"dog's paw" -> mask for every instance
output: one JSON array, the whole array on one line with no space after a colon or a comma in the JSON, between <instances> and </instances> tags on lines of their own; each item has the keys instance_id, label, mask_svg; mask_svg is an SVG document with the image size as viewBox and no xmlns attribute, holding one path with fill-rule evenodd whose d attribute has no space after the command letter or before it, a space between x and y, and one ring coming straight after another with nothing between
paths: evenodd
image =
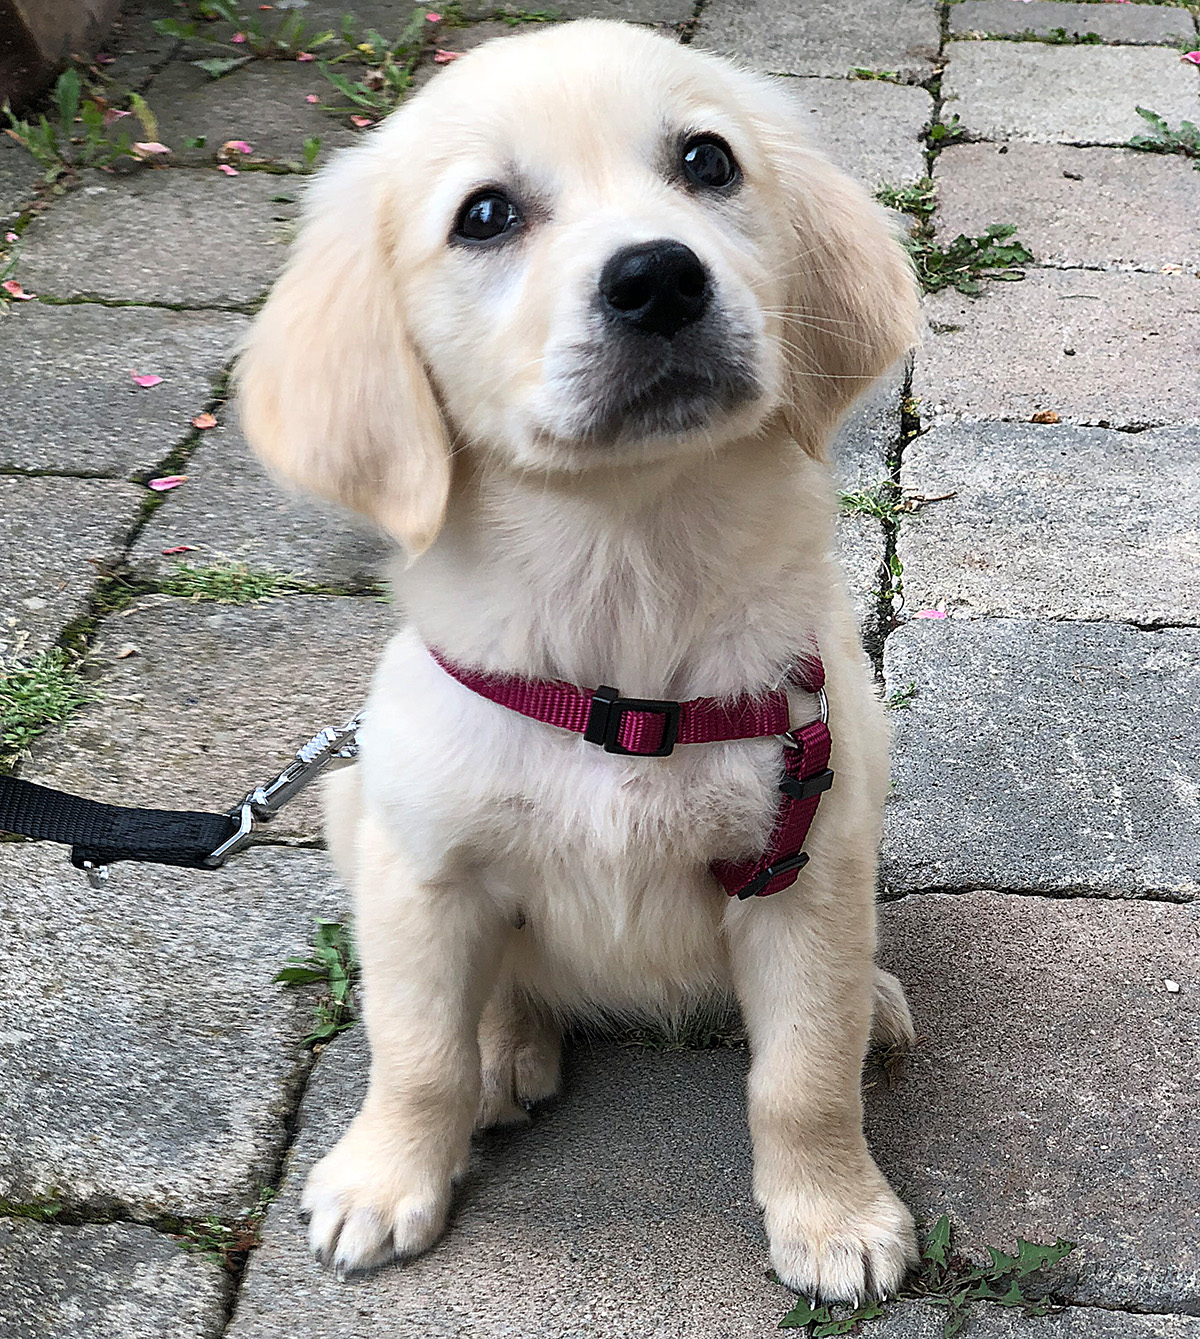
<instances>
[{"instance_id":1,"label":"dog's paw","mask_svg":"<svg viewBox=\"0 0 1200 1339\"><path fill-rule=\"evenodd\" d=\"M372 1136L369 1127L355 1123L336 1147L311 1170L302 1198L302 1212L308 1219L308 1241L314 1256L342 1276L421 1254L432 1246L444 1228L451 1196L451 1179L416 1174L387 1151L390 1142L385 1131Z\"/></svg>"},{"instance_id":2,"label":"dog's paw","mask_svg":"<svg viewBox=\"0 0 1200 1339\"><path fill-rule=\"evenodd\" d=\"M912 1215L881 1177L860 1196L841 1202L805 1193L781 1196L766 1208L766 1225L770 1241L772 1266L782 1282L797 1293L827 1301L855 1302L872 1296L881 1297L894 1292L919 1257Z\"/></svg>"},{"instance_id":3,"label":"dog's paw","mask_svg":"<svg viewBox=\"0 0 1200 1339\"><path fill-rule=\"evenodd\" d=\"M874 970L871 1040L878 1047L897 1047L903 1050L912 1049L916 1040L915 1029L902 985L894 975L876 966Z\"/></svg>"},{"instance_id":4,"label":"dog's paw","mask_svg":"<svg viewBox=\"0 0 1200 1339\"><path fill-rule=\"evenodd\" d=\"M560 1037L558 1031L549 1023L526 1016L509 1016L501 1020L486 1020L480 1032L482 1082L476 1128L481 1130L492 1127L528 1123L528 1108L557 1094L560 1084Z\"/></svg>"}]
</instances>

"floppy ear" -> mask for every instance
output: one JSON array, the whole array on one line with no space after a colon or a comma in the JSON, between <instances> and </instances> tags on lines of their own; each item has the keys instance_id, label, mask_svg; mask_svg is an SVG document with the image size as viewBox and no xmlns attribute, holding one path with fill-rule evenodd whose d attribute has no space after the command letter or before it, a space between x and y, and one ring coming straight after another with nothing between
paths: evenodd
<instances>
[{"instance_id":1,"label":"floppy ear","mask_svg":"<svg viewBox=\"0 0 1200 1339\"><path fill-rule=\"evenodd\" d=\"M236 375L242 426L251 445L278 476L367 516L403 543L411 558L421 555L435 539L444 518L450 479L450 444L433 387L407 332L379 216L382 195L373 182L371 152L366 146L345 156L311 185L302 228L286 267L242 345Z\"/></svg>"},{"instance_id":2,"label":"floppy ear","mask_svg":"<svg viewBox=\"0 0 1200 1339\"><path fill-rule=\"evenodd\" d=\"M786 257L785 337L788 343L785 418L796 440L809 454L820 458L840 418L870 385L918 342L920 328L919 293L913 266L899 240L893 217L860 186L805 144L805 130L791 108L778 102L762 136L782 190L782 207L787 216L792 253Z\"/></svg>"}]
</instances>

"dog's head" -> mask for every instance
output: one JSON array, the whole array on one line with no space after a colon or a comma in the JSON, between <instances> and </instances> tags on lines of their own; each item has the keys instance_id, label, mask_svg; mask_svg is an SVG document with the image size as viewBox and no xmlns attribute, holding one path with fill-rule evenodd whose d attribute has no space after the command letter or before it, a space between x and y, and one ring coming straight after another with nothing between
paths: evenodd
<instances>
[{"instance_id":1,"label":"dog's head","mask_svg":"<svg viewBox=\"0 0 1200 1339\"><path fill-rule=\"evenodd\" d=\"M416 555L436 537L449 496L452 448L485 453L517 469L576 470L729 446L781 415L803 448L816 455L848 404L913 343L917 304L910 269L882 210L808 145L786 99L769 82L642 29L590 20L490 43L460 60L313 183L299 240L242 353L239 374L243 421L252 444L283 476L370 515Z\"/></svg>"}]
</instances>

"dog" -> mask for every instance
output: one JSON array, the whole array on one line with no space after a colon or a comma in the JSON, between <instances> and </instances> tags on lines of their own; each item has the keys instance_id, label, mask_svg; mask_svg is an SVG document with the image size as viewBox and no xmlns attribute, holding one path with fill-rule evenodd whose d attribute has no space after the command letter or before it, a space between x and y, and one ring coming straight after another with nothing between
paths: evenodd
<instances>
[{"instance_id":1,"label":"dog","mask_svg":"<svg viewBox=\"0 0 1200 1339\"><path fill-rule=\"evenodd\" d=\"M368 699L358 765L336 776L327 796L328 845L354 897L371 1065L369 1093L348 1131L311 1173L304 1196L312 1251L343 1273L422 1253L441 1235L474 1129L515 1120L559 1089L560 1030L570 1018L676 1017L711 996L736 997L747 1030L754 1181L778 1278L796 1291L836 1300L892 1291L916 1257L913 1220L872 1160L862 1132L861 1069L870 1036L912 1039L900 984L874 967L874 886L890 738L832 546L836 505L825 449L846 409L917 340L917 287L889 215L809 144L788 100L770 81L642 28L589 20L490 41L454 64L314 179L292 255L241 349L237 377L246 437L279 477L366 515L404 547L394 584L406 621L385 652ZM625 757L480 695L443 666L669 698L743 700L778 685L805 649L823 658L835 784L823 798L795 885L768 897L729 899L709 867L763 850L777 810L781 744L771 737L682 745L665 757ZM818 699L795 683L787 691L792 724L814 720Z\"/></svg>"}]
</instances>

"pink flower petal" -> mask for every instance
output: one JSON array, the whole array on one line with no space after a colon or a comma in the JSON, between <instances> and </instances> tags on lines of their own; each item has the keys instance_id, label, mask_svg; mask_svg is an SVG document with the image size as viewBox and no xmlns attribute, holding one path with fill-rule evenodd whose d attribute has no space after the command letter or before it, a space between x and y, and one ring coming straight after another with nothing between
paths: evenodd
<instances>
[{"instance_id":1,"label":"pink flower petal","mask_svg":"<svg viewBox=\"0 0 1200 1339\"><path fill-rule=\"evenodd\" d=\"M297 54L296 58L297 62L302 63L311 62L315 60L315 56L313 54L301 51Z\"/></svg>"},{"instance_id":2,"label":"pink flower petal","mask_svg":"<svg viewBox=\"0 0 1200 1339\"><path fill-rule=\"evenodd\" d=\"M171 151L168 146L156 141L149 142L135 142L132 146L133 153L139 157L169 155Z\"/></svg>"},{"instance_id":3,"label":"pink flower petal","mask_svg":"<svg viewBox=\"0 0 1200 1339\"><path fill-rule=\"evenodd\" d=\"M438 23L442 21L442 14L431 11L426 13L425 17L428 22L433 23Z\"/></svg>"},{"instance_id":4,"label":"pink flower petal","mask_svg":"<svg viewBox=\"0 0 1200 1339\"><path fill-rule=\"evenodd\" d=\"M196 546L184 545L176 545L161 550L162 556L174 556L188 552L196 551Z\"/></svg>"},{"instance_id":5,"label":"pink flower petal","mask_svg":"<svg viewBox=\"0 0 1200 1339\"><path fill-rule=\"evenodd\" d=\"M436 50L433 59L435 64L447 64L460 58L463 53L440 49Z\"/></svg>"},{"instance_id":6,"label":"pink flower petal","mask_svg":"<svg viewBox=\"0 0 1200 1339\"><path fill-rule=\"evenodd\" d=\"M232 35L229 41L234 44L242 44L246 42L247 38L245 33L239 31Z\"/></svg>"},{"instance_id":7,"label":"pink flower petal","mask_svg":"<svg viewBox=\"0 0 1200 1339\"><path fill-rule=\"evenodd\" d=\"M0 288L9 294L12 299L22 301L33 300L35 295L24 291L21 284L17 280L9 279L0 284Z\"/></svg>"},{"instance_id":8,"label":"pink flower petal","mask_svg":"<svg viewBox=\"0 0 1200 1339\"><path fill-rule=\"evenodd\" d=\"M311 94L306 95L306 102L313 104L319 103L320 99L318 95L309 93Z\"/></svg>"},{"instance_id":9,"label":"pink flower petal","mask_svg":"<svg viewBox=\"0 0 1200 1339\"><path fill-rule=\"evenodd\" d=\"M211 429L217 425L217 420L215 416L208 412L202 412L194 417L191 422L194 427L201 430Z\"/></svg>"},{"instance_id":10,"label":"pink flower petal","mask_svg":"<svg viewBox=\"0 0 1200 1339\"><path fill-rule=\"evenodd\" d=\"M169 475L150 480L148 485L151 490L158 492L169 491L187 482L188 476L184 475Z\"/></svg>"},{"instance_id":11,"label":"pink flower petal","mask_svg":"<svg viewBox=\"0 0 1200 1339\"><path fill-rule=\"evenodd\" d=\"M367 117L355 114L350 117L352 124L359 128L364 128L372 125L373 121Z\"/></svg>"},{"instance_id":12,"label":"pink flower petal","mask_svg":"<svg viewBox=\"0 0 1200 1339\"><path fill-rule=\"evenodd\" d=\"M9 243L15 242L19 240L18 234L10 231L5 234L5 241Z\"/></svg>"},{"instance_id":13,"label":"pink flower petal","mask_svg":"<svg viewBox=\"0 0 1200 1339\"><path fill-rule=\"evenodd\" d=\"M118 120L129 117L133 114L128 111L110 107L104 111L103 118L105 126L109 126Z\"/></svg>"},{"instance_id":14,"label":"pink flower petal","mask_svg":"<svg viewBox=\"0 0 1200 1339\"><path fill-rule=\"evenodd\" d=\"M95 63L102 66L107 66L115 63L116 58L109 55L100 53L95 56Z\"/></svg>"},{"instance_id":15,"label":"pink flower petal","mask_svg":"<svg viewBox=\"0 0 1200 1339\"><path fill-rule=\"evenodd\" d=\"M935 609L925 609L914 613L913 617L916 619L923 619L942 620L947 618L947 614L943 611Z\"/></svg>"},{"instance_id":16,"label":"pink flower petal","mask_svg":"<svg viewBox=\"0 0 1200 1339\"><path fill-rule=\"evenodd\" d=\"M155 374L140 374L131 369L130 374L133 381L136 385L142 388L149 388L159 384L163 381L162 377Z\"/></svg>"},{"instance_id":17,"label":"pink flower petal","mask_svg":"<svg viewBox=\"0 0 1200 1339\"><path fill-rule=\"evenodd\" d=\"M1184 61L1200 66L1200 50L1185 53L1181 58Z\"/></svg>"},{"instance_id":18,"label":"pink flower petal","mask_svg":"<svg viewBox=\"0 0 1200 1339\"><path fill-rule=\"evenodd\" d=\"M228 176L234 176L239 175L238 170L228 164L219 164L217 170Z\"/></svg>"},{"instance_id":19,"label":"pink flower petal","mask_svg":"<svg viewBox=\"0 0 1200 1339\"><path fill-rule=\"evenodd\" d=\"M247 155L251 153L251 145L247 142L243 140L231 140L226 142L222 145L222 149Z\"/></svg>"}]
</instances>

